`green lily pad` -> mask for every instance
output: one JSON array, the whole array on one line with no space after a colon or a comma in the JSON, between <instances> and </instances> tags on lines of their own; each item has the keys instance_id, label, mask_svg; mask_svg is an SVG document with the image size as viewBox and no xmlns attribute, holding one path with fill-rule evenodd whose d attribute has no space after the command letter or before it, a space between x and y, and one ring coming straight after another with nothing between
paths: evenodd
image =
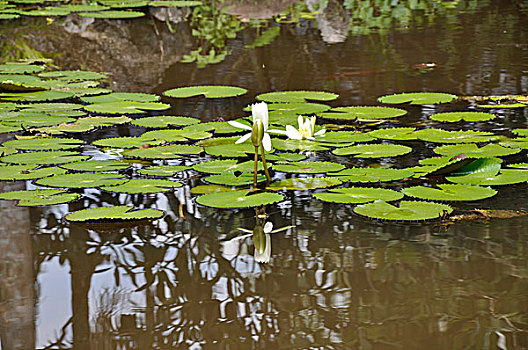
<instances>
[{"instance_id":1,"label":"green lily pad","mask_svg":"<svg viewBox=\"0 0 528 350\"><path fill-rule=\"evenodd\" d=\"M322 104L312 103L308 103L274 103L268 105L269 115L269 122L275 124L284 126L288 124L295 125L297 124L298 115L304 115L317 113L321 113L330 109L330 106ZM244 109L250 111L251 109L249 106Z\"/></svg>"},{"instance_id":2,"label":"green lily pad","mask_svg":"<svg viewBox=\"0 0 528 350\"><path fill-rule=\"evenodd\" d=\"M108 6L114 8L121 8L125 9L128 8L145 7L148 5L148 1L142 0L125 0L127 1L119 0L99 0L98 2L104 6Z\"/></svg>"},{"instance_id":3,"label":"green lily pad","mask_svg":"<svg viewBox=\"0 0 528 350\"><path fill-rule=\"evenodd\" d=\"M119 117L95 117L79 118L76 122L70 123L64 123L56 126L41 128L38 129L39 132L47 134L77 133L84 133L98 128L110 126L127 123L132 120L130 118L125 116Z\"/></svg>"},{"instance_id":4,"label":"green lily pad","mask_svg":"<svg viewBox=\"0 0 528 350\"><path fill-rule=\"evenodd\" d=\"M452 101L458 97L455 95L445 93L425 92L417 92L413 93L405 93L382 96L377 100L382 103L395 104L409 103L415 105L427 105L434 104L447 103Z\"/></svg>"},{"instance_id":5,"label":"green lily pad","mask_svg":"<svg viewBox=\"0 0 528 350\"><path fill-rule=\"evenodd\" d=\"M0 117L2 124L7 125L19 126L21 125L25 128L44 127L51 126L55 126L64 123L69 123L75 121L74 118L58 116L53 116L45 113L39 112L9 112Z\"/></svg>"},{"instance_id":6,"label":"green lily pad","mask_svg":"<svg viewBox=\"0 0 528 350\"><path fill-rule=\"evenodd\" d=\"M160 218L164 216L164 212L157 209L150 209L132 210L133 206L113 206L111 207L93 208L80 210L70 213L65 216L65 219L69 221L80 222L115 221L143 220L147 219L151 220Z\"/></svg>"},{"instance_id":7,"label":"green lily pad","mask_svg":"<svg viewBox=\"0 0 528 350\"><path fill-rule=\"evenodd\" d=\"M75 171L90 172L108 172L115 171L124 170L130 167L130 164L122 161L112 160L89 160L87 161L78 162L72 163L64 164L60 166L62 168Z\"/></svg>"},{"instance_id":8,"label":"green lily pad","mask_svg":"<svg viewBox=\"0 0 528 350\"><path fill-rule=\"evenodd\" d=\"M231 126L228 122L207 122L205 123L196 124L187 126L182 130L187 131L214 131L215 133L222 134L234 133L243 131L239 128Z\"/></svg>"},{"instance_id":9,"label":"green lily pad","mask_svg":"<svg viewBox=\"0 0 528 350\"><path fill-rule=\"evenodd\" d=\"M387 119L401 117L407 114L407 111L402 109L388 107L374 106L347 106L345 107L336 107L331 109L327 112L317 114L322 117L330 119L336 119L353 120L357 119L366 120L372 120Z\"/></svg>"},{"instance_id":10,"label":"green lily pad","mask_svg":"<svg viewBox=\"0 0 528 350\"><path fill-rule=\"evenodd\" d=\"M103 103L98 103L84 106L84 110L91 112L107 114L137 114L144 113L147 111L159 111L169 109L170 105L158 102L146 102L124 101L119 101L115 102Z\"/></svg>"},{"instance_id":11,"label":"green lily pad","mask_svg":"<svg viewBox=\"0 0 528 350\"><path fill-rule=\"evenodd\" d=\"M431 116L430 115L430 119L437 121L444 122L457 122L462 121L470 122L485 121L490 120L495 118L495 115L493 114L481 112L447 112L445 113L438 113Z\"/></svg>"},{"instance_id":12,"label":"green lily pad","mask_svg":"<svg viewBox=\"0 0 528 350\"><path fill-rule=\"evenodd\" d=\"M23 129L21 126L9 125L0 124L0 134L7 133L15 132L23 130Z\"/></svg>"},{"instance_id":13,"label":"green lily pad","mask_svg":"<svg viewBox=\"0 0 528 350\"><path fill-rule=\"evenodd\" d=\"M399 207L390 204L384 201L376 201L374 202L361 205L354 208L354 212L360 215L376 219L405 221L414 221L432 219L437 219L442 217L446 214L450 214L453 209L449 206L445 204L417 201L401 201Z\"/></svg>"},{"instance_id":14,"label":"green lily pad","mask_svg":"<svg viewBox=\"0 0 528 350\"><path fill-rule=\"evenodd\" d=\"M331 131L319 136L315 139L319 142L336 143L362 142L369 142L375 139L367 133L356 132L348 131Z\"/></svg>"},{"instance_id":15,"label":"green lily pad","mask_svg":"<svg viewBox=\"0 0 528 350\"><path fill-rule=\"evenodd\" d=\"M398 200L404 197L402 193L393 190L380 188L360 187L351 187L349 188L343 188L331 189L327 192L322 192L313 194L314 197L320 200L328 202L358 204L372 202L377 200L390 201Z\"/></svg>"},{"instance_id":16,"label":"green lily pad","mask_svg":"<svg viewBox=\"0 0 528 350\"><path fill-rule=\"evenodd\" d=\"M195 97L193 96L203 95L207 98L217 98L234 97L239 96L244 94L248 91L243 88L232 86L210 85L202 86L192 86L176 88L165 91L163 94L170 97L180 98Z\"/></svg>"},{"instance_id":17,"label":"green lily pad","mask_svg":"<svg viewBox=\"0 0 528 350\"><path fill-rule=\"evenodd\" d=\"M50 176L62 174L66 173L66 170L57 167L35 168L34 163L29 165L6 165L0 167L0 180L29 180L38 179Z\"/></svg>"},{"instance_id":18,"label":"green lily pad","mask_svg":"<svg viewBox=\"0 0 528 350\"><path fill-rule=\"evenodd\" d=\"M131 122L131 124L147 128L165 128L169 126L186 126L200 123L200 120L191 117L175 116L157 116L155 117L149 117L137 119Z\"/></svg>"},{"instance_id":19,"label":"green lily pad","mask_svg":"<svg viewBox=\"0 0 528 350\"><path fill-rule=\"evenodd\" d=\"M335 186L342 184L342 181L337 178L323 177L306 177L304 178L292 178L283 180L276 182L271 183L266 189L271 190L310 190L314 189L325 188Z\"/></svg>"},{"instance_id":20,"label":"green lily pad","mask_svg":"<svg viewBox=\"0 0 528 350\"><path fill-rule=\"evenodd\" d=\"M210 138L213 134L203 131L189 131L182 129L164 129L160 130L156 130L147 132L142 135L143 138L148 139L158 140L168 142L186 141L187 139L196 140Z\"/></svg>"},{"instance_id":21,"label":"green lily pad","mask_svg":"<svg viewBox=\"0 0 528 350\"><path fill-rule=\"evenodd\" d=\"M17 206L39 206L61 204L70 202L79 199L82 195L75 193L68 193L63 190L22 190L20 191L13 191L0 193L0 199L9 200L18 200Z\"/></svg>"},{"instance_id":22,"label":"green lily pad","mask_svg":"<svg viewBox=\"0 0 528 350\"><path fill-rule=\"evenodd\" d=\"M20 150L60 150L77 148L84 144L82 140L67 138L35 138L31 139L18 139L7 141L2 144L3 146L12 148Z\"/></svg>"},{"instance_id":23,"label":"green lily pad","mask_svg":"<svg viewBox=\"0 0 528 350\"><path fill-rule=\"evenodd\" d=\"M81 12L77 14L81 17L95 18L110 19L125 19L138 18L146 15L142 12L136 11L104 10L106 11L85 12ZM102 3L103 5L107 5L113 7L108 3Z\"/></svg>"},{"instance_id":24,"label":"green lily pad","mask_svg":"<svg viewBox=\"0 0 528 350\"><path fill-rule=\"evenodd\" d=\"M402 193L408 196L422 199L446 201L473 201L488 198L493 196L498 192L492 188L468 185L456 184L438 184L439 189L429 187L419 186L411 187L402 189Z\"/></svg>"},{"instance_id":25,"label":"green lily pad","mask_svg":"<svg viewBox=\"0 0 528 350\"><path fill-rule=\"evenodd\" d=\"M238 175L235 175L234 172L226 172L221 174L211 175L204 178L204 180L210 183L219 185L238 186L242 186L249 185L254 183L254 173L242 173ZM266 181L266 176L258 174L257 177L257 181L258 183Z\"/></svg>"},{"instance_id":26,"label":"green lily pad","mask_svg":"<svg viewBox=\"0 0 528 350\"><path fill-rule=\"evenodd\" d=\"M66 9L72 12L94 12L99 11L108 10L111 8L107 6L103 6L96 4L91 3L93 4L72 4L62 5L61 7Z\"/></svg>"},{"instance_id":27,"label":"green lily pad","mask_svg":"<svg viewBox=\"0 0 528 350\"><path fill-rule=\"evenodd\" d=\"M361 183L378 182L392 181L404 179L412 176L414 173L408 169L379 168L349 168L336 173L330 173L329 175L333 176L337 176L343 181L357 182Z\"/></svg>"},{"instance_id":28,"label":"green lily pad","mask_svg":"<svg viewBox=\"0 0 528 350\"><path fill-rule=\"evenodd\" d=\"M476 144L472 143L467 144L459 144L439 146L433 149L435 153L447 156L453 156L464 153L468 157L497 157L510 155L518 153L522 150L518 149L514 149L505 147L495 144L489 144L479 148Z\"/></svg>"},{"instance_id":29,"label":"green lily pad","mask_svg":"<svg viewBox=\"0 0 528 350\"><path fill-rule=\"evenodd\" d=\"M156 102L160 100L160 97L154 94L138 93L112 92L112 93L101 95L86 97L82 97L81 101L92 104L99 103L107 103L124 101L143 102Z\"/></svg>"},{"instance_id":30,"label":"green lily pad","mask_svg":"<svg viewBox=\"0 0 528 350\"><path fill-rule=\"evenodd\" d=\"M282 102L285 103L300 103L308 101L306 100L324 101L328 101L335 100L339 95L333 93L322 91L278 91L276 92L270 92L261 94L256 97L259 100L272 103Z\"/></svg>"},{"instance_id":31,"label":"green lily pad","mask_svg":"<svg viewBox=\"0 0 528 350\"><path fill-rule=\"evenodd\" d=\"M508 164L507 167L512 168L524 169L528 169L528 163L523 163L525 162L521 163Z\"/></svg>"},{"instance_id":32,"label":"green lily pad","mask_svg":"<svg viewBox=\"0 0 528 350\"><path fill-rule=\"evenodd\" d=\"M254 146L248 142L240 144L224 144L208 146L205 147L205 152L210 155L219 157L230 158L246 157L250 154L254 154L255 150Z\"/></svg>"},{"instance_id":33,"label":"green lily pad","mask_svg":"<svg viewBox=\"0 0 528 350\"><path fill-rule=\"evenodd\" d=\"M177 173L185 171L192 168L188 166L176 165L163 165L161 166L149 166L145 168L138 170L138 173L144 175L163 177L169 177L173 176Z\"/></svg>"},{"instance_id":34,"label":"green lily pad","mask_svg":"<svg viewBox=\"0 0 528 350\"><path fill-rule=\"evenodd\" d=\"M0 13L0 20L10 20L19 18L20 16L19 14L11 13Z\"/></svg>"},{"instance_id":35,"label":"green lily pad","mask_svg":"<svg viewBox=\"0 0 528 350\"><path fill-rule=\"evenodd\" d=\"M28 74L37 73L44 70L46 66L28 64L18 63L7 63L5 64L0 64L0 74Z\"/></svg>"},{"instance_id":36,"label":"green lily pad","mask_svg":"<svg viewBox=\"0 0 528 350\"><path fill-rule=\"evenodd\" d=\"M521 169L501 169L498 174L494 174L486 171L474 173L468 175L462 176L455 176L445 177L448 181L461 184L476 185L484 186L507 185L519 183L528 181L528 171Z\"/></svg>"},{"instance_id":37,"label":"green lily pad","mask_svg":"<svg viewBox=\"0 0 528 350\"><path fill-rule=\"evenodd\" d=\"M275 164L273 167L275 171L290 173L302 173L311 174L332 172L336 172L341 170L345 168L345 166L341 164L332 162L318 161L299 161L299 162L284 164Z\"/></svg>"},{"instance_id":38,"label":"green lily pad","mask_svg":"<svg viewBox=\"0 0 528 350\"><path fill-rule=\"evenodd\" d=\"M284 152L276 152L278 153L271 154L267 154L266 156L266 160L271 161L290 162L294 162L303 160L307 158L306 155L300 153Z\"/></svg>"},{"instance_id":39,"label":"green lily pad","mask_svg":"<svg viewBox=\"0 0 528 350\"><path fill-rule=\"evenodd\" d=\"M191 194L207 194L217 192L229 192L233 191L232 187L217 185L209 184L211 185L199 185L191 188Z\"/></svg>"},{"instance_id":40,"label":"green lily pad","mask_svg":"<svg viewBox=\"0 0 528 350\"><path fill-rule=\"evenodd\" d=\"M416 131L415 134L420 140L431 142L440 143L470 143L487 142L494 141L500 137L490 132L476 131L471 130L461 131L451 131L440 129L433 129L429 128Z\"/></svg>"},{"instance_id":41,"label":"green lily pad","mask_svg":"<svg viewBox=\"0 0 528 350\"><path fill-rule=\"evenodd\" d=\"M528 128L523 129L519 128L515 129L513 129L512 132L517 135L520 136L524 137L528 137Z\"/></svg>"},{"instance_id":42,"label":"green lily pad","mask_svg":"<svg viewBox=\"0 0 528 350\"><path fill-rule=\"evenodd\" d=\"M111 192L124 193L136 194L137 193L159 193L168 191L174 188L180 187L183 185L179 182L175 181L171 181L163 179L132 179L127 182L122 184L116 185L111 185L99 187L103 190Z\"/></svg>"},{"instance_id":43,"label":"green lily pad","mask_svg":"<svg viewBox=\"0 0 528 350\"><path fill-rule=\"evenodd\" d=\"M69 151L38 151L36 152L29 152L13 154L2 157L0 160L5 163L24 164L35 164L42 165L61 164L68 163L85 160L90 157L81 155L77 152Z\"/></svg>"},{"instance_id":44,"label":"green lily pad","mask_svg":"<svg viewBox=\"0 0 528 350\"><path fill-rule=\"evenodd\" d=\"M254 207L276 203L281 201L285 198L281 195L276 193L263 192L254 192L250 190L235 190L237 191L225 192L218 192L202 195L196 199L197 204L218 208L241 208Z\"/></svg>"},{"instance_id":45,"label":"green lily pad","mask_svg":"<svg viewBox=\"0 0 528 350\"><path fill-rule=\"evenodd\" d=\"M37 84L41 80L38 78L30 75L14 74L0 74L0 89L7 91L18 91L16 92L24 91L39 91L44 89Z\"/></svg>"},{"instance_id":46,"label":"green lily pad","mask_svg":"<svg viewBox=\"0 0 528 350\"><path fill-rule=\"evenodd\" d=\"M518 149L519 152L521 148L522 149L528 149L528 138L526 137L521 137L512 139L500 142L500 145L503 146L510 148Z\"/></svg>"},{"instance_id":47,"label":"green lily pad","mask_svg":"<svg viewBox=\"0 0 528 350\"><path fill-rule=\"evenodd\" d=\"M155 140L151 138L140 136L142 137L120 137L100 139L93 142L93 145L101 147L118 148L126 149L129 148L139 148L147 146L152 146L159 145L165 142L161 140Z\"/></svg>"},{"instance_id":48,"label":"green lily pad","mask_svg":"<svg viewBox=\"0 0 528 350\"><path fill-rule=\"evenodd\" d=\"M105 73L100 73L88 71L74 70L59 70L57 71L53 71L43 72L39 74L38 73L39 77L52 78L56 79L60 81L66 81L68 82L77 81L98 80L106 78L108 75Z\"/></svg>"},{"instance_id":49,"label":"green lily pad","mask_svg":"<svg viewBox=\"0 0 528 350\"><path fill-rule=\"evenodd\" d=\"M280 150L287 151L321 151L328 150L328 148L315 141L307 140L289 140L291 139L284 140L276 138L272 138L272 144L273 148Z\"/></svg>"},{"instance_id":50,"label":"green lily pad","mask_svg":"<svg viewBox=\"0 0 528 350\"><path fill-rule=\"evenodd\" d=\"M84 172L82 173L77 173L58 175L41 179L36 181L36 184L47 187L70 188L95 188L103 186L110 186L122 184L130 180L124 178L120 175L111 173L90 173Z\"/></svg>"},{"instance_id":51,"label":"green lily pad","mask_svg":"<svg viewBox=\"0 0 528 350\"><path fill-rule=\"evenodd\" d=\"M55 102L53 103L35 103L19 105L16 106L24 111L39 112L43 112L55 115L59 112L68 112L78 110L82 108L83 106L79 104L73 103L59 103Z\"/></svg>"},{"instance_id":52,"label":"green lily pad","mask_svg":"<svg viewBox=\"0 0 528 350\"><path fill-rule=\"evenodd\" d=\"M240 163L236 160L228 159L230 160L214 160L206 162L203 162L193 165L192 169L200 172L214 174L218 174L226 172L233 172L237 171L242 172L250 172L254 171L254 161L249 161ZM258 162L258 170L264 170L262 162ZM268 163L268 168L270 165Z\"/></svg>"},{"instance_id":53,"label":"green lily pad","mask_svg":"<svg viewBox=\"0 0 528 350\"><path fill-rule=\"evenodd\" d=\"M479 158L474 160L468 164L458 169L451 171L451 176L463 176L473 174L482 173L486 173L489 175L496 175L500 171L502 160L498 158Z\"/></svg>"},{"instance_id":54,"label":"green lily pad","mask_svg":"<svg viewBox=\"0 0 528 350\"><path fill-rule=\"evenodd\" d=\"M406 154L412 151L410 147L401 145L385 144L365 144L363 145L359 145L336 149L331 152L337 155L353 155L359 158L375 158L390 157L402 155Z\"/></svg>"},{"instance_id":55,"label":"green lily pad","mask_svg":"<svg viewBox=\"0 0 528 350\"><path fill-rule=\"evenodd\" d=\"M147 5L154 7L189 7L198 6L202 4L202 1L184 0L179 1L175 0L160 0L158 1L150 1Z\"/></svg>"},{"instance_id":56,"label":"green lily pad","mask_svg":"<svg viewBox=\"0 0 528 350\"><path fill-rule=\"evenodd\" d=\"M171 145L167 146L159 146L147 148L129 150L124 152L123 155L130 158L153 159L174 159L178 158L182 155L198 154L202 152L202 148L197 146L191 145Z\"/></svg>"},{"instance_id":57,"label":"green lily pad","mask_svg":"<svg viewBox=\"0 0 528 350\"><path fill-rule=\"evenodd\" d=\"M27 92L5 93L0 93L0 99L6 101L29 102L51 101L67 99L73 97L74 95L73 93L60 91L38 91L36 92Z\"/></svg>"},{"instance_id":58,"label":"green lily pad","mask_svg":"<svg viewBox=\"0 0 528 350\"><path fill-rule=\"evenodd\" d=\"M417 129L410 127L403 127L401 128L386 128L374 130L367 133L369 135L373 137L378 139L399 140L416 140L417 138L414 132Z\"/></svg>"},{"instance_id":59,"label":"green lily pad","mask_svg":"<svg viewBox=\"0 0 528 350\"><path fill-rule=\"evenodd\" d=\"M29 16L41 16L45 17L62 16L66 16L70 14L69 10L65 8L53 7L46 7L41 9L26 10L28 11L22 10L18 10L18 13L22 15Z\"/></svg>"}]
</instances>

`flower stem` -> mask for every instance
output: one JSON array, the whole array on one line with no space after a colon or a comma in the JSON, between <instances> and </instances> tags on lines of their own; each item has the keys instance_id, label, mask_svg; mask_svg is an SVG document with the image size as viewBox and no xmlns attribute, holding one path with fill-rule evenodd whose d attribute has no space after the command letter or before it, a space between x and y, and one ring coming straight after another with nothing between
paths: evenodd
<instances>
[{"instance_id":1,"label":"flower stem","mask_svg":"<svg viewBox=\"0 0 528 350\"><path fill-rule=\"evenodd\" d=\"M256 190L257 186L257 180L258 162L258 147L260 146L255 146L254 164L254 187Z\"/></svg>"},{"instance_id":2,"label":"flower stem","mask_svg":"<svg viewBox=\"0 0 528 350\"><path fill-rule=\"evenodd\" d=\"M262 161L265 173L267 180L267 182L266 187L271 182L271 178L269 173L265 157L265 151L263 147L261 147L261 149Z\"/></svg>"}]
</instances>

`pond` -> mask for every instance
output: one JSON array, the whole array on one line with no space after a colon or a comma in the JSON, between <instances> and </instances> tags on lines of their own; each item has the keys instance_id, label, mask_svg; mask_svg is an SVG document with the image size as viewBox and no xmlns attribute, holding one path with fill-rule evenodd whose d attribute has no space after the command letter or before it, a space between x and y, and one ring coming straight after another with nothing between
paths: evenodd
<instances>
[{"instance_id":1,"label":"pond","mask_svg":"<svg viewBox=\"0 0 528 350\"><path fill-rule=\"evenodd\" d=\"M38 0L0 2L0 64L22 59L44 71L26 74L22 85L42 92L7 92L7 66L0 65L0 129L1 134L0 197L11 191L32 190L28 203L1 199L0 316L1 349L269 349L523 349L528 347L528 160L528 6L522 1L484 0L430 1L272 0L262 3L247 1L218 1L160 7L128 1L126 13L140 12L140 19L109 19L71 14L62 8L36 15ZM261 162L257 186L253 186L253 144L232 145L242 134L225 121L236 119L249 126L262 100L268 102L271 128L297 127L297 113L317 117L315 130L327 129L323 137L297 141L270 132L275 153L265 153L272 166L270 185ZM145 221L82 223L84 209L121 206L144 209ZM172 97L166 92L183 86L230 85L246 89L233 98ZM379 97L406 92L436 92L453 95L448 101L393 104ZM263 93L296 90L316 91L307 104L302 96L275 97ZM119 98L103 110L99 99L110 91L139 93ZM371 187L388 192L335 194L331 189L352 189ZM436 205L432 216L423 207L405 207L406 200ZM253 195L241 195L234 189L260 187ZM115 0L106 0L90 7L118 7ZM452 190L426 192L421 186L437 189L448 183ZM66 93L56 100L41 93ZM402 176L384 173L388 169L406 172ZM468 192L469 185L479 185L479 193ZM375 106L382 109L364 111L360 106ZM354 173L355 169L370 169L368 174ZM384 135L385 128L401 131ZM135 183L131 179L156 179ZM447 112L480 112L467 115ZM102 77L88 72L109 73Z\"/></svg>"}]
</instances>

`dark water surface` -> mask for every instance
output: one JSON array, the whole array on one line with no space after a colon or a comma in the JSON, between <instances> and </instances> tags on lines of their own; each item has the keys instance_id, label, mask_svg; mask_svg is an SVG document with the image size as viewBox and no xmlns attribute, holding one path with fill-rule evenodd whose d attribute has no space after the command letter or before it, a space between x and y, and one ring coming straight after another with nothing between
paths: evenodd
<instances>
[{"instance_id":1,"label":"dark water surface","mask_svg":"<svg viewBox=\"0 0 528 350\"><path fill-rule=\"evenodd\" d=\"M367 220L354 214L351 206L323 204L304 191L288 192L288 201L266 209L275 228L292 225L296 227L270 235L271 259L267 265L255 262L252 237L237 228L254 229L255 213L250 210L215 210L195 205L186 186L173 193L156 195L115 195L93 191L80 203L40 208L21 208L0 200L0 332L3 349L284 349L528 349L528 216L451 224L431 223L402 224ZM218 118L231 119L245 114L241 109L263 91L299 89L324 89L341 95L332 105L375 104L378 96L399 91L443 91L459 95L526 94L528 90L528 12L522 1L459 1L460 8L427 16L418 11L409 21L382 28L347 33L347 16L332 13L292 24L280 24L281 33L272 44L256 49L243 48L254 41L256 29L248 27L227 43L229 54L223 62L203 68L177 62L195 46L187 23L173 24L175 35L161 22L151 19L70 24L58 22L28 39L42 52L61 52L54 60L60 67L113 72L111 87L120 91L160 92L180 85L229 84L249 88L249 95L235 101L192 99L172 103L174 113L210 120ZM149 225L122 228L70 226L59 220L65 213L94 205L130 204L164 209L168 216ZM499 195L483 201L452 205L457 209L490 208L528 211L528 183L499 189ZM528 109L495 110L499 117L492 122L474 123L471 128L506 134L512 127L527 127ZM401 124L425 124L428 115L452 107L415 107ZM3 33L35 33L33 19L0 24ZM3 190L30 188L30 183L2 183ZM436 68L426 72L415 66L422 63L436 63ZM104 132L122 135L138 131L121 128ZM280 11L288 2L275 1L270 11ZM414 149L415 157L430 156L431 150ZM527 162L525 152L510 159Z\"/></svg>"}]
</instances>

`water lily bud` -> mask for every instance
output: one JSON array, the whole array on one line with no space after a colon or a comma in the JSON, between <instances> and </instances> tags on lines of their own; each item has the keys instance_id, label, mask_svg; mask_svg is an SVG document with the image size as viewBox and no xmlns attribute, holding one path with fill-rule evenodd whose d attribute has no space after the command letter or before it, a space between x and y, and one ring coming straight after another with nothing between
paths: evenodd
<instances>
[{"instance_id":1,"label":"water lily bud","mask_svg":"<svg viewBox=\"0 0 528 350\"><path fill-rule=\"evenodd\" d=\"M261 120L256 120L253 125L252 129L251 138L253 145L256 147L260 146L264 135L264 130L263 125Z\"/></svg>"}]
</instances>

